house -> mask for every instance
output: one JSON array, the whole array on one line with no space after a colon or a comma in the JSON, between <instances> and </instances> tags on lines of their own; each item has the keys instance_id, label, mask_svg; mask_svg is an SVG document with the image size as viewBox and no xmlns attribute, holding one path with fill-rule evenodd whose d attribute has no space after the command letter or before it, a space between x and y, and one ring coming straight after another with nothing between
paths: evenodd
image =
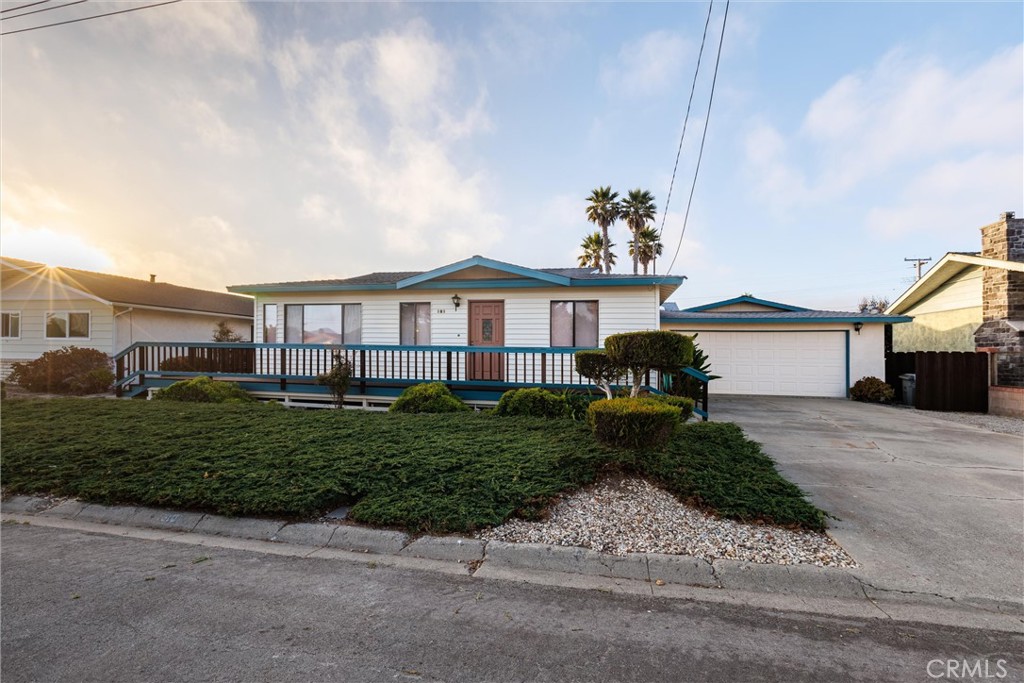
<instances>
[{"instance_id":1,"label":"house","mask_svg":"<svg viewBox=\"0 0 1024 683\"><path fill-rule=\"evenodd\" d=\"M1024 415L1024 219L1016 218L1013 212L1006 212L995 222L981 228L981 251L977 253L949 252L888 307L887 314L914 316L914 323L894 328L893 351L987 351L991 357L989 412Z\"/></svg>"},{"instance_id":2,"label":"house","mask_svg":"<svg viewBox=\"0 0 1024 683\"><path fill-rule=\"evenodd\" d=\"M747 295L681 310L667 305L660 313L661 329L697 335L697 345L708 354L712 374L719 375L708 387L711 394L742 394L831 397L845 397L852 383L864 376L885 377L885 330L888 325L910 322L910 317L896 315L813 310Z\"/></svg>"},{"instance_id":3,"label":"house","mask_svg":"<svg viewBox=\"0 0 1024 683\"><path fill-rule=\"evenodd\" d=\"M252 300L247 297L178 286L155 281L155 275L148 281L61 267L50 267L39 263L0 256L0 318L2 325L0 344L0 377L6 378L14 362L35 359L45 352L67 346L94 348L113 355L139 341L184 342L210 341L219 323L223 322L246 341L252 338Z\"/></svg>"}]
</instances>

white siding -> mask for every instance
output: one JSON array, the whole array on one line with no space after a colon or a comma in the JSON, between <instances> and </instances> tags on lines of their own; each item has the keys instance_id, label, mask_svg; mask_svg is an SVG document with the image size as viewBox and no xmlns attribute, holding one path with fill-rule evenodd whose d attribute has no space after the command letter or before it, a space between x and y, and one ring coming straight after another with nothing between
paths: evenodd
<instances>
[{"instance_id":1,"label":"white siding","mask_svg":"<svg viewBox=\"0 0 1024 683\"><path fill-rule=\"evenodd\" d=\"M920 302L906 310L905 314L910 316L968 308L979 307L982 301L982 268L974 267L957 275Z\"/></svg>"},{"instance_id":2,"label":"white siding","mask_svg":"<svg viewBox=\"0 0 1024 683\"><path fill-rule=\"evenodd\" d=\"M117 352L136 342L176 342L180 341L211 342L218 323L222 321L227 323L229 327L245 341L250 341L250 320L224 316L181 312L158 311L146 309L118 307L116 313L117 332L115 342Z\"/></svg>"},{"instance_id":3,"label":"white siding","mask_svg":"<svg viewBox=\"0 0 1024 683\"><path fill-rule=\"evenodd\" d=\"M37 280L31 279L4 289L0 306L3 312L20 312L21 338L0 340L1 371L5 378L12 362L35 359L45 352L67 346L94 348L108 354L113 353L113 318L112 307L81 295L68 288L58 284L38 284ZM45 319L47 312L90 312L90 336L86 339L45 339Z\"/></svg>"}]
</instances>

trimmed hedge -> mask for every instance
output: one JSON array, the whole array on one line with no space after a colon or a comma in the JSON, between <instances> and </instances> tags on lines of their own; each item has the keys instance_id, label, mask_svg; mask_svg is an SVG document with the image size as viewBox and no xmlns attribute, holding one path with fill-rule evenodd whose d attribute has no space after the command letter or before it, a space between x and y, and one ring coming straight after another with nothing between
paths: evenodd
<instances>
[{"instance_id":1,"label":"trimmed hedge","mask_svg":"<svg viewBox=\"0 0 1024 683\"><path fill-rule=\"evenodd\" d=\"M682 396L677 396L662 394L652 394L648 397L668 405L681 409L681 419L684 423L692 417L695 405L695 401L691 398Z\"/></svg>"},{"instance_id":2,"label":"trimmed hedge","mask_svg":"<svg viewBox=\"0 0 1024 683\"><path fill-rule=\"evenodd\" d=\"M37 359L30 361L13 363L8 381L32 392L44 392L74 395L84 395L105 392L109 390L115 379L112 371L110 357L99 350L81 347L65 346L60 349L45 352Z\"/></svg>"},{"instance_id":3,"label":"trimmed hedge","mask_svg":"<svg viewBox=\"0 0 1024 683\"><path fill-rule=\"evenodd\" d=\"M503 416L519 416L553 418L560 418L567 417L569 413L566 398L562 396L541 388L526 388L522 389L513 389L502 394L495 410L495 414Z\"/></svg>"},{"instance_id":4,"label":"trimmed hedge","mask_svg":"<svg viewBox=\"0 0 1024 683\"><path fill-rule=\"evenodd\" d=\"M434 382L415 385L405 389L399 397L389 408L389 412L404 413L447 413L469 411L470 408L450 391L447 386L439 382Z\"/></svg>"},{"instance_id":5,"label":"trimmed hedge","mask_svg":"<svg viewBox=\"0 0 1024 683\"><path fill-rule=\"evenodd\" d=\"M179 381L163 389L156 393L155 399L161 400L197 403L253 403L253 399L235 383L215 381L208 377L202 376L188 380Z\"/></svg>"},{"instance_id":6,"label":"trimmed hedge","mask_svg":"<svg viewBox=\"0 0 1024 683\"><path fill-rule=\"evenodd\" d=\"M882 380L876 377L863 377L854 384L850 391L850 397L854 400L865 402L890 403L894 397L894 389Z\"/></svg>"},{"instance_id":7,"label":"trimmed hedge","mask_svg":"<svg viewBox=\"0 0 1024 683\"><path fill-rule=\"evenodd\" d=\"M693 359L693 341L691 337L672 331L646 331L615 334L608 336L605 341L605 349L610 360L617 365L629 368L635 372L640 368L644 373L648 369L657 369L674 370L689 365Z\"/></svg>"},{"instance_id":8,"label":"trimmed hedge","mask_svg":"<svg viewBox=\"0 0 1024 683\"><path fill-rule=\"evenodd\" d=\"M591 404L588 410L588 422L592 428L597 439L604 444L631 449L662 447L681 424L681 409L654 398L616 398L600 400Z\"/></svg>"}]
</instances>

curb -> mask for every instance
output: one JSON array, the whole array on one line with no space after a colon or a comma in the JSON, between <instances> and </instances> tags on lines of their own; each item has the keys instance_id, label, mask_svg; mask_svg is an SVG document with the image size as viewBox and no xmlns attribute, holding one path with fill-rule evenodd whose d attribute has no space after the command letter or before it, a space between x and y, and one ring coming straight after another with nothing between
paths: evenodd
<instances>
[{"instance_id":1,"label":"curb","mask_svg":"<svg viewBox=\"0 0 1024 683\"><path fill-rule=\"evenodd\" d=\"M955 598L887 590L868 584L849 570L808 565L761 564L723 558L710 562L698 557L644 553L615 556L580 547L490 541L454 536L424 536L413 539L407 533L356 526L245 518L132 506L109 506L31 496L15 496L0 502L0 512L6 515L34 516L234 538L310 547L311 555L329 549L465 565L469 575L486 566L480 576L502 578L561 575L570 577L625 580L648 586L642 592L652 595L671 595L673 586L682 591L715 589L783 598L854 601L878 606L878 602L984 612L1017 618L1024 613L1020 605L988 599Z\"/></svg>"}]
</instances>

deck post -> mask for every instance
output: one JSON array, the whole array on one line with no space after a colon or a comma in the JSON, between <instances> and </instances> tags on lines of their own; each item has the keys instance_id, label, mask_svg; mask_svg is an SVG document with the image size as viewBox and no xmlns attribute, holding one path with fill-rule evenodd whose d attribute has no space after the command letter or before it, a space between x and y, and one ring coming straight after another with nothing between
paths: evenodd
<instances>
[{"instance_id":1,"label":"deck post","mask_svg":"<svg viewBox=\"0 0 1024 683\"><path fill-rule=\"evenodd\" d=\"M278 370L281 376L280 375L279 387L282 392L286 392L286 379L284 378L287 359L286 349L282 348L279 354L279 366Z\"/></svg>"},{"instance_id":2,"label":"deck post","mask_svg":"<svg viewBox=\"0 0 1024 683\"><path fill-rule=\"evenodd\" d=\"M447 360L447 381L452 381L452 354L451 350L446 352Z\"/></svg>"},{"instance_id":3,"label":"deck post","mask_svg":"<svg viewBox=\"0 0 1024 683\"><path fill-rule=\"evenodd\" d=\"M702 382L701 395L701 405L703 412L706 415L702 416L702 421L707 421L708 407L708 382Z\"/></svg>"},{"instance_id":4,"label":"deck post","mask_svg":"<svg viewBox=\"0 0 1024 683\"><path fill-rule=\"evenodd\" d=\"M360 393L365 395L366 391L366 374L365 370L366 364L366 350L362 348L359 352L359 371L361 380L360 383Z\"/></svg>"},{"instance_id":5,"label":"deck post","mask_svg":"<svg viewBox=\"0 0 1024 683\"><path fill-rule=\"evenodd\" d=\"M119 356L115 363L116 384L115 395L120 398L123 394L123 388L121 382L124 377L124 356Z\"/></svg>"}]
</instances>

